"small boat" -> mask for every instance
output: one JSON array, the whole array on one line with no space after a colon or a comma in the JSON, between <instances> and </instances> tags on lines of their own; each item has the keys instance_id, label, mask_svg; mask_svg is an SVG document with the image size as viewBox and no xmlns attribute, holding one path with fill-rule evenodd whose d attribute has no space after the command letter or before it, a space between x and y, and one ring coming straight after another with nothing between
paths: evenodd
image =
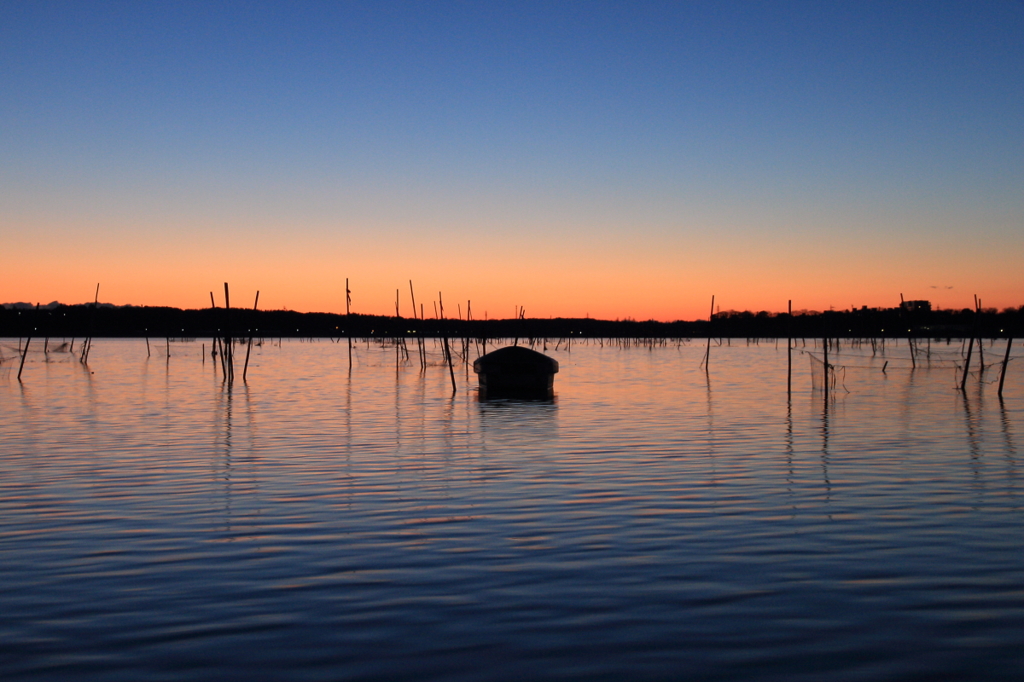
<instances>
[{"instance_id":1,"label":"small boat","mask_svg":"<svg viewBox=\"0 0 1024 682\"><path fill-rule=\"evenodd\" d=\"M480 395L484 397L505 397L546 398L553 396L553 384L554 374L560 370L557 361L536 351L521 346L508 346L491 352L476 359L473 364L474 372L478 375Z\"/></svg>"}]
</instances>

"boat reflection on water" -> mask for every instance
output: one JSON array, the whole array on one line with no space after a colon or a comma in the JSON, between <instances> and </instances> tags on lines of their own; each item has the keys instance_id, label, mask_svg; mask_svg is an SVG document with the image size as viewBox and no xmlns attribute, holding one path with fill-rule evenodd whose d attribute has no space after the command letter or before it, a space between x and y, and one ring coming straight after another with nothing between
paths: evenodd
<instances>
[{"instance_id":1,"label":"boat reflection on water","mask_svg":"<svg viewBox=\"0 0 1024 682\"><path fill-rule=\"evenodd\" d=\"M518 395L506 393L493 394L486 391L481 387L477 394L477 401L494 409L508 409L518 406L544 405L557 406L558 396L552 392L541 394L522 393Z\"/></svg>"},{"instance_id":2,"label":"boat reflection on water","mask_svg":"<svg viewBox=\"0 0 1024 682\"><path fill-rule=\"evenodd\" d=\"M552 450L552 446L560 441L558 397L534 398L487 397L482 391L478 395L477 404L478 426L480 438L481 453L490 453L498 451L515 451L520 461L548 458Z\"/></svg>"}]
</instances>

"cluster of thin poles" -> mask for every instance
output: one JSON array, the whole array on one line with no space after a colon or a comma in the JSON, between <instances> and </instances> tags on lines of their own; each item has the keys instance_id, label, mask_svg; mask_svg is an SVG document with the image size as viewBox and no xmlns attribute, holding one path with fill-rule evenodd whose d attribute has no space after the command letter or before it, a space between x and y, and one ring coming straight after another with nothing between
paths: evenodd
<instances>
[{"instance_id":1,"label":"cluster of thin poles","mask_svg":"<svg viewBox=\"0 0 1024 682\"><path fill-rule=\"evenodd\" d=\"M235 377L234 360L234 350L235 340L232 333L230 313L231 309L230 302L229 283L224 282L225 307L223 335L215 335L212 339L211 355L219 360L223 381L227 383L232 383ZM244 383L247 379L247 372L253 344L253 330L250 329L246 344L246 353L243 366L242 379ZM256 291L253 309L254 313L258 308L258 304L260 292ZM211 309L216 309L214 294L210 291Z\"/></svg>"},{"instance_id":2,"label":"cluster of thin poles","mask_svg":"<svg viewBox=\"0 0 1024 682\"><path fill-rule=\"evenodd\" d=\"M223 335L215 335L212 339L211 355L219 360L223 380L230 384L234 379L234 339L231 328L229 283L224 282L225 305ZM962 372L958 388L963 393L966 389L976 339L978 347L980 372L984 371L983 345L978 337L978 329L982 308L982 300L975 295L975 327L968 340ZM825 400L829 398L830 379L834 378L835 367L829 362L829 349L832 341L826 331L822 343L824 380L822 384ZM712 294L708 325L707 345L700 366L709 374L710 352L715 315L715 296ZM444 334L441 338L444 363L448 365L453 391L457 391L453 356L448 335ZM1005 353L1001 366L997 395L1002 400L1006 372L1014 339L1011 335L1007 340ZM792 395L792 360L793 340L791 329L787 335L787 397ZM408 280L414 321L425 322L423 303L417 309L413 281ZM87 365L93 337L91 331L81 344L79 363ZM417 348L421 371L427 368L427 353L422 335L417 335ZM245 383L253 344L252 330L248 332L242 378ZM29 334L22 349L17 378L20 383L32 336ZM907 339L913 369L917 366L916 357L919 351L908 329ZM434 304L436 318L444 322L445 317L442 292L438 291L438 299ZM94 328L100 283L96 288L89 328ZM351 315L351 288L346 277L346 316ZM404 337L396 345L408 361L409 355ZM352 337L348 336L348 357L350 370L352 366ZM469 339L463 340L463 359L468 361ZM525 320L525 307L517 306L516 319ZM395 310L400 319L399 290L396 289ZM787 309L791 326L793 301L789 300ZM467 320L472 320L471 301L467 301ZM216 309L214 294L210 291L211 308ZM253 310L258 310L259 292L257 290ZM167 341L167 357L170 357L170 337ZM149 340L146 336L147 357L150 351ZM901 308L905 308L904 297L900 294ZM486 353L486 339L482 339L484 355ZM567 349L571 348L571 338L566 341ZM69 351L74 354L74 338ZM512 342L518 346L519 336ZM459 320L463 314L459 305ZM888 363L881 368L884 374ZM876 341L872 341L873 354Z\"/></svg>"}]
</instances>

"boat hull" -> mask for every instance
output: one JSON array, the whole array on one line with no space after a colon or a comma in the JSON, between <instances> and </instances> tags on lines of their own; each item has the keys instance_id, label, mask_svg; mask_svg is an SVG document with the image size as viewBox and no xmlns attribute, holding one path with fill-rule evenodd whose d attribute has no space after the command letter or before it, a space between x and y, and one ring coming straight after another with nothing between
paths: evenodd
<instances>
[{"instance_id":1,"label":"boat hull","mask_svg":"<svg viewBox=\"0 0 1024 682\"><path fill-rule=\"evenodd\" d=\"M478 376L479 388L481 396L490 398L497 397L546 398L553 396L554 374L558 372L558 365L557 361L533 350L517 346L512 346L496 350L477 359L473 366Z\"/></svg>"}]
</instances>

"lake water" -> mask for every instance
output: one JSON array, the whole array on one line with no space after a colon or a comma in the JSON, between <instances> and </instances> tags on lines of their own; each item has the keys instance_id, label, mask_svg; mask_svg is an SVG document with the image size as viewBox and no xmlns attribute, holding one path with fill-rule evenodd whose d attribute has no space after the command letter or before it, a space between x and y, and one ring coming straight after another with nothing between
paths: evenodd
<instances>
[{"instance_id":1,"label":"lake water","mask_svg":"<svg viewBox=\"0 0 1024 682\"><path fill-rule=\"evenodd\" d=\"M480 402L471 370L456 366L457 394L431 340L429 367L397 361L395 349L356 342L350 371L347 343L285 341L254 348L247 383L224 384L201 342L145 345L145 340L96 339L87 369L66 353L30 353L19 385L15 339L6 339L0 381L0 679L10 680L567 680L1012 680L1024 667L1024 486L1018 451L1024 440L1024 368L1011 361L1002 403L996 397L997 367L969 378L965 394L956 390L960 343L934 342L913 370L906 347L889 344L884 355L845 346L834 360L845 368L830 401L812 389L810 345L794 353L792 400L786 401L786 341L712 346L709 374L700 369L703 343L628 348L594 341L547 349L561 364L553 402ZM1002 360L1003 342L985 348L985 362Z\"/></svg>"}]
</instances>

